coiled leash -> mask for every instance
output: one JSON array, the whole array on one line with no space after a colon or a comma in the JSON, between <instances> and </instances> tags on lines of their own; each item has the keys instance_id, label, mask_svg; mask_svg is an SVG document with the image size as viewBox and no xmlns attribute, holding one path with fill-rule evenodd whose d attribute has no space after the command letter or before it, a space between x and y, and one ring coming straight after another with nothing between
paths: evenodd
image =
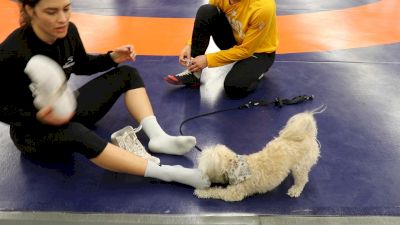
<instances>
[{"instance_id":1,"label":"coiled leash","mask_svg":"<svg viewBox=\"0 0 400 225\"><path fill-rule=\"evenodd\" d=\"M299 95L301 96L297 96L290 99L283 99L279 97L276 98L272 101L259 100L253 101L249 101L248 103L241 105L238 107L228 108L215 111L207 113L201 114L188 118L181 122L179 129L181 135L184 135L182 131L182 128L184 124L190 121L198 118L207 116L228 111L237 110L247 109L260 106L270 106L270 105L281 108L284 106L297 104L313 100L314 99L314 95ZM195 144L195 148L199 151L203 150L196 145Z\"/></svg>"}]
</instances>

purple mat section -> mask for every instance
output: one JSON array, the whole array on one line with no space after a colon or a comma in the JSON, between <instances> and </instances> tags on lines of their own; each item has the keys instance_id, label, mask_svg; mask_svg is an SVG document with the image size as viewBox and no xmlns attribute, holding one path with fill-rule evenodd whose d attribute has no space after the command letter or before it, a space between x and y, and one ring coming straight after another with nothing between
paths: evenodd
<instances>
[{"instance_id":1,"label":"purple mat section","mask_svg":"<svg viewBox=\"0 0 400 225\"><path fill-rule=\"evenodd\" d=\"M316 116L319 128L319 139L321 143L321 159L311 172L309 182L300 198L291 200L285 193L294 181L288 178L276 189L266 194L253 196L235 204L216 200L201 200L193 196L193 189L187 186L109 172L96 167L80 155L75 155L62 161L51 162L35 161L21 156L9 139L7 126L0 125L0 210L5 211L52 211L75 212L175 214L236 213L307 215L400 215L400 194L397 188L400 184L400 178L397 174L400 168L400 122L398 97L400 93L398 88L400 65L397 55L400 49L400 44L314 54L300 54L278 55L276 62L260 84L259 89L244 100L228 100L218 87L223 83L223 77L209 74L203 78L204 85L199 89L172 87L161 79L167 73L180 71L176 57L139 57L133 65L138 68L144 79L157 116L162 126L172 135L179 135L179 123L189 117L210 111L237 106L254 99L271 100L278 96L291 97L303 94L313 94L316 98L311 102L282 108L264 107L222 113L198 119L185 124L183 128L184 133L196 136L200 147L204 148L219 143L224 144L241 154L248 154L259 150L278 133L289 117L297 113L323 105L327 105L327 111ZM96 132L106 138L114 131L128 124L135 125L119 101L110 112L97 125ZM190 153L184 156L157 155L164 164L180 164L190 167L195 166L197 152L194 148ZM78 86L85 78L74 78L73 82ZM148 140L141 132L139 137L146 146Z\"/></svg>"},{"instance_id":2,"label":"purple mat section","mask_svg":"<svg viewBox=\"0 0 400 225\"><path fill-rule=\"evenodd\" d=\"M198 7L209 2L202 0L128 0L105 0L97 1L91 0L89 1L73 1L73 5L74 11L94 14L98 15L119 16L133 16L156 17L181 18L194 18ZM279 0L277 3L277 11L278 15L284 15L308 13L332 10L338 10L377 2L379 0L362 0L354 1L338 0L334 1L314 0L300 0L296 1L284 0Z\"/></svg>"}]
</instances>

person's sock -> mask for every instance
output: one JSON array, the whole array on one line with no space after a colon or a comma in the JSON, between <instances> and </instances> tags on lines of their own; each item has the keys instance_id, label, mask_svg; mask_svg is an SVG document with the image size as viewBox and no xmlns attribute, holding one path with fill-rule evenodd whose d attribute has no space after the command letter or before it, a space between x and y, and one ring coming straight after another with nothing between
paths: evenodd
<instances>
[{"instance_id":1,"label":"person's sock","mask_svg":"<svg viewBox=\"0 0 400 225\"><path fill-rule=\"evenodd\" d=\"M199 79L201 78L201 73L203 72L200 71L198 72L193 72L191 73Z\"/></svg>"},{"instance_id":2,"label":"person's sock","mask_svg":"<svg viewBox=\"0 0 400 225\"><path fill-rule=\"evenodd\" d=\"M186 168L179 165L169 166L171 165L162 165L160 166L155 163L149 160L148 162L144 176L159 179L168 182L172 181L188 185L198 189L202 189L206 188L210 186L210 182L208 177L202 173L199 169Z\"/></svg>"},{"instance_id":3,"label":"person's sock","mask_svg":"<svg viewBox=\"0 0 400 225\"><path fill-rule=\"evenodd\" d=\"M141 122L144 131L149 138L150 139L148 147L152 152L169 154L178 155L182 155L188 152L195 146L196 142L196 138L192 136L171 136L165 133L158 123L155 116L151 116L144 118Z\"/></svg>"}]
</instances>

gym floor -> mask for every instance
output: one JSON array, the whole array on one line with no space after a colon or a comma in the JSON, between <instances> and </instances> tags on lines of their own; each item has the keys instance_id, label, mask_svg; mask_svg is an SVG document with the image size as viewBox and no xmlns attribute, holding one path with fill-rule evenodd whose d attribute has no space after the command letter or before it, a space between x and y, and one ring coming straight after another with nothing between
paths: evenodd
<instances>
[{"instance_id":1,"label":"gym floor","mask_svg":"<svg viewBox=\"0 0 400 225\"><path fill-rule=\"evenodd\" d=\"M180 123L187 118L212 111L239 106L251 100L273 100L277 97L290 98L300 95L315 95L311 102L279 108L271 106L225 112L200 118L186 123L182 129L185 135L195 135L200 149L222 143L240 154L248 154L258 151L275 136L292 115L324 105L328 107L324 113L316 115L321 146L321 158L310 174L310 180L299 199L292 199L285 194L294 181L290 176L276 189L265 194L251 196L240 202L229 203L218 200L197 199L193 194L193 188L175 183L167 183L145 178L113 173L100 169L78 154L61 161L37 161L22 156L10 140L8 125L0 124L0 224L257 224L400 224L400 175L400 114L399 91L400 77L400 22L400 0L325 1L321 0L277 1L280 45L275 63L261 81L257 90L243 100L229 100L223 92L223 80L229 66L205 69L201 78L202 86L197 89L171 86L163 81L164 75L184 70L178 63L178 54L190 35L196 9L207 0L125 0L73 1L72 21L77 25L88 52L104 52L125 44L133 44L138 54L136 62L130 64L140 70L160 124L172 135L179 135ZM93 129L107 140L113 132L127 125L139 125L130 118L120 99L111 110ZM0 42L13 30L18 27L18 6L11 0L0 0ZM198 151L194 149L184 156L155 155L165 164L180 164L187 167L195 167ZM92 77L73 76L69 82L74 88L79 86ZM139 131L139 138L146 148L148 139ZM208 52L217 51L211 42Z\"/></svg>"}]
</instances>

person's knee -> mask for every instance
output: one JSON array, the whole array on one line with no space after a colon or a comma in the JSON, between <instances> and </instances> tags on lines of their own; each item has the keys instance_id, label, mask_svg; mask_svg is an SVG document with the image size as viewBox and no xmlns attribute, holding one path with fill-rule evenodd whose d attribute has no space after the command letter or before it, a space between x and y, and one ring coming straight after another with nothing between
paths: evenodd
<instances>
[{"instance_id":1,"label":"person's knee","mask_svg":"<svg viewBox=\"0 0 400 225\"><path fill-rule=\"evenodd\" d=\"M119 71L119 76L123 77L123 79L127 84L127 89L135 88L144 87L144 83L137 69L133 67L127 65L123 65L117 68Z\"/></svg>"},{"instance_id":2,"label":"person's knee","mask_svg":"<svg viewBox=\"0 0 400 225\"><path fill-rule=\"evenodd\" d=\"M107 146L108 142L99 136L93 131L83 124L78 122L71 122L65 130L64 132L65 134L65 145L72 150L79 153L83 155L89 159L97 157L105 148Z\"/></svg>"},{"instance_id":3,"label":"person's knee","mask_svg":"<svg viewBox=\"0 0 400 225\"><path fill-rule=\"evenodd\" d=\"M246 97L252 91L248 91L248 87L247 87L236 85L229 84L225 83L224 85L224 89L227 96L232 99L240 99Z\"/></svg>"},{"instance_id":4,"label":"person's knee","mask_svg":"<svg viewBox=\"0 0 400 225\"><path fill-rule=\"evenodd\" d=\"M123 65L118 67L115 69L119 70L119 74L129 76L140 76L138 70L135 68L127 65Z\"/></svg>"},{"instance_id":5,"label":"person's knee","mask_svg":"<svg viewBox=\"0 0 400 225\"><path fill-rule=\"evenodd\" d=\"M251 93L255 91L259 82L259 80L254 81L249 84L244 84L236 82L230 81L227 78L224 83L224 89L227 96L232 99L239 99L243 98L247 96Z\"/></svg>"},{"instance_id":6,"label":"person's knee","mask_svg":"<svg viewBox=\"0 0 400 225\"><path fill-rule=\"evenodd\" d=\"M197 18L202 17L200 18L211 17L218 14L219 12L219 8L214 5L209 4L205 4L205 5L200 6L197 12L196 17Z\"/></svg>"}]
</instances>

